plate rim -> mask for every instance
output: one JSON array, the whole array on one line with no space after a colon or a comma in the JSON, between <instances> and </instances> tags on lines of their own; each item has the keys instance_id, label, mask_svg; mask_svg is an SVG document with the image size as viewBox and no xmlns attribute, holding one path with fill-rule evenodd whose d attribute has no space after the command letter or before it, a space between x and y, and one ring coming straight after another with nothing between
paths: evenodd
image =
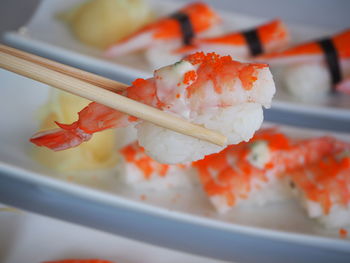
<instances>
[{"instance_id":1,"label":"plate rim","mask_svg":"<svg viewBox=\"0 0 350 263\"><path fill-rule=\"evenodd\" d=\"M4 162L0 160L0 171L9 176L14 177L19 180L35 184L39 187L43 187L52 190L78 197L88 201L89 200L109 205L109 206L126 208L130 210L144 213L168 220L169 218L178 222L216 229L234 234L236 233L270 239L290 242L296 244L300 244L317 247L332 249L339 251L350 252L350 241L338 238L297 233L274 229L269 229L261 227L241 225L236 223L226 222L178 211L169 210L155 205L143 203L125 198L116 194L109 193L105 191L48 176L44 174L32 171Z\"/></svg>"}]
</instances>

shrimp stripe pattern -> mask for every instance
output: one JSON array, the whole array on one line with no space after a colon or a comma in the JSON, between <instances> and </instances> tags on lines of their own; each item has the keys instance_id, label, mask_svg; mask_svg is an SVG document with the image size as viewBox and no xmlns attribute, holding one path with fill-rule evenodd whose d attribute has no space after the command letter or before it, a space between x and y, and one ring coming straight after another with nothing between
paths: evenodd
<instances>
[{"instance_id":1,"label":"shrimp stripe pattern","mask_svg":"<svg viewBox=\"0 0 350 263\"><path fill-rule=\"evenodd\" d=\"M242 32L242 33L245 38L250 50L250 52L252 56L256 56L263 53L264 52L262 44L258 34L257 29L251 29L253 30L249 30Z\"/></svg>"},{"instance_id":2,"label":"shrimp stripe pattern","mask_svg":"<svg viewBox=\"0 0 350 263\"><path fill-rule=\"evenodd\" d=\"M179 22L183 36L183 43L184 45L188 45L191 44L192 41L195 36L195 33L192 26L191 21L188 15L182 12L177 12L170 16L175 19Z\"/></svg>"},{"instance_id":3,"label":"shrimp stripe pattern","mask_svg":"<svg viewBox=\"0 0 350 263\"><path fill-rule=\"evenodd\" d=\"M325 58L330 74L331 74L332 84L336 84L340 82L342 79L342 75L340 67L339 58L337 50L334 45L332 39L327 38L319 41L318 42L324 53Z\"/></svg>"}]
</instances>

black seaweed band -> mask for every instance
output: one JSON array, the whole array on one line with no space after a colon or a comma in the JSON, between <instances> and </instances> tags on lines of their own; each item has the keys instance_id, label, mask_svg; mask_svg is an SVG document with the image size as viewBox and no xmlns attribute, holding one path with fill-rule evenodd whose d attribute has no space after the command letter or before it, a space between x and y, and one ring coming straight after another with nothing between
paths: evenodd
<instances>
[{"instance_id":1,"label":"black seaweed band","mask_svg":"<svg viewBox=\"0 0 350 263\"><path fill-rule=\"evenodd\" d=\"M245 38L250 50L250 52L252 56L256 56L263 53L263 47L259 37L256 29L251 29L253 30L250 30L242 32L242 33Z\"/></svg>"},{"instance_id":2,"label":"black seaweed band","mask_svg":"<svg viewBox=\"0 0 350 263\"><path fill-rule=\"evenodd\" d=\"M323 50L326 62L331 75L332 84L334 85L338 83L342 80L342 75L340 66L338 53L331 39L325 38L327 39L322 39L317 42L322 49Z\"/></svg>"},{"instance_id":3,"label":"black seaweed band","mask_svg":"<svg viewBox=\"0 0 350 263\"><path fill-rule=\"evenodd\" d=\"M193 39L195 35L193 29L189 16L187 14L180 12L178 12L171 15L171 18L175 19L179 22L181 29L183 37L183 41L184 45L188 45L191 44L192 40Z\"/></svg>"}]
</instances>

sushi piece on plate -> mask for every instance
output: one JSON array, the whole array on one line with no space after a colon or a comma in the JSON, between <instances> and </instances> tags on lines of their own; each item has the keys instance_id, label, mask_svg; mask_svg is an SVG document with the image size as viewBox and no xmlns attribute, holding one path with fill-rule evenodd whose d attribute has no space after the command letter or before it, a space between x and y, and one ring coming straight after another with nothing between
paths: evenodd
<instances>
[{"instance_id":1,"label":"sushi piece on plate","mask_svg":"<svg viewBox=\"0 0 350 263\"><path fill-rule=\"evenodd\" d=\"M349 149L340 152L336 155L327 156L319 161L295 171L289 174L288 178L291 187L310 218L315 219L327 227L337 227L335 228L350 226L350 154Z\"/></svg>"},{"instance_id":2,"label":"sushi piece on plate","mask_svg":"<svg viewBox=\"0 0 350 263\"><path fill-rule=\"evenodd\" d=\"M282 84L287 90L291 94L300 100L305 101L318 100L323 98L333 90L341 92L349 93L349 87L348 80L342 85L342 81L350 77L350 29L341 33L328 38L323 39L298 45L280 52L275 52L258 57L258 61L269 63L277 77L281 80Z\"/></svg>"},{"instance_id":3,"label":"sushi piece on plate","mask_svg":"<svg viewBox=\"0 0 350 263\"><path fill-rule=\"evenodd\" d=\"M213 27L220 23L220 19L216 13L206 4L200 2L196 2L187 5L174 14L159 19L159 20L144 27L135 33L113 44L107 49L105 53L107 57L114 57L123 55L148 48L160 42L171 42L178 47L184 44L190 44L197 35L213 29Z\"/></svg>"},{"instance_id":4,"label":"sushi piece on plate","mask_svg":"<svg viewBox=\"0 0 350 263\"><path fill-rule=\"evenodd\" d=\"M282 21L277 19L249 30L229 33L215 37L198 37L194 39L190 45L185 45L179 48L170 43L166 44L165 43L152 46L144 53L147 59L153 67L157 67L168 64L173 63L188 54L200 51L207 52L214 52L220 55L229 55L236 60L245 61L251 60L255 56L270 52L275 51L284 47L289 43L289 34L286 27Z\"/></svg>"},{"instance_id":5,"label":"sushi piece on plate","mask_svg":"<svg viewBox=\"0 0 350 263\"><path fill-rule=\"evenodd\" d=\"M161 190L179 187L190 187L192 184L190 164L185 165L181 164L174 165L162 164L154 160L146 154L143 148L139 146L137 142L134 142L120 149L121 161L118 166L119 168L119 174L123 181L128 185L138 189L157 190Z\"/></svg>"},{"instance_id":6,"label":"sushi piece on plate","mask_svg":"<svg viewBox=\"0 0 350 263\"><path fill-rule=\"evenodd\" d=\"M275 129L266 129L256 133L256 135L247 143L241 143L236 146L229 146L221 152L207 156L205 158L194 163L194 167L197 169L200 180L204 190L211 202L219 213L226 213L233 207L237 205L257 205L261 206L270 203L288 199L291 195L287 184L282 179L285 172L296 169L306 164L314 162L335 150L334 138L328 137L323 137L296 141L289 138Z\"/></svg>"},{"instance_id":7,"label":"sushi piece on plate","mask_svg":"<svg viewBox=\"0 0 350 263\"><path fill-rule=\"evenodd\" d=\"M122 93L127 97L158 108L171 114L176 115L207 128L219 131L228 138L228 144L236 144L250 139L262 124L263 118L262 106L269 107L276 88L267 64L243 63L232 60L230 56L221 57L214 53L205 54L199 51L172 65L156 70L152 79L138 79ZM162 163L185 163L201 159L206 155L220 151L225 147L220 147L211 143L187 136L126 115L103 105L93 102L79 112L79 119L71 124L56 123L60 128L37 133L31 138L31 142L39 146L44 146L56 151L63 150L77 146L86 141L90 140L94 133L111 128L125 127L129 125L136 125L139 143L152 158Z\"/></svg>"}]
</instances>

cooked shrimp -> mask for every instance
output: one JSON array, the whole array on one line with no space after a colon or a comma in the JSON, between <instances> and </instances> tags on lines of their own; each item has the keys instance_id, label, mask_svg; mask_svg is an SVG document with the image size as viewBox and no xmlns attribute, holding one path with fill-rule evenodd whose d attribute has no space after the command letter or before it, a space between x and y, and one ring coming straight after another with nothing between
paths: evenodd
<instances>
[{"instance_id":1,"label":"cooked shrimp","mask_svg":"<svg viewBox=\"0 0 350 263\"><path fill-rule=\"evenodd\" d=\"M203 32L211 28L219 23L220 19L216 13L208 5L198 2L196 3L192 3L184 7L174 14L168 17L162 18L155 22L145 27L128 37L114 44L107 49L106 55L110 57L118 56L143 49L148 47L159 41L177 41L180 45L182 41L187 44L191 43L194 36Z\"/></svg>"},{"instance_id":2,"label":"cooked shrimp","mask_svg":"<svg viewBox=\"0 0 350 263\"><path fill-rule=\"evenodd\" d=\"M130 98L182 117L199 124L204 124L207 128L216 129L227 135L230 144L237 143L243 140L248 140L260 126L262 121L262 106L269 107L275 89L272 77L266 64L241 63L233 60L228 56L222 58L214 53L207 54L201 53L196 53L181 61L155 71L154 77L146 80L142 79L135 80L132 86L128 87L123 94ZM218 151L217 147L209 143L173 132L167 130L138 120L98 103L92 102L78 114L78 120L71 124L65 124L57 123L59 129L36 133L30 140L38 146L44 146L56 151L67 149L78 145L90 139L93 133L111 128L116 128L138 123L138 135L142 146L155 152L158 158L167 158L164 153L159 152L153 148L159 144L159 151L165 147L167 152L171 155L171 150L181 146L189 148L186 152L186 158L201 158L205 155L195 150L194 142L203 152L209 147L212 152ZM178 153L179 149L167 161L172 158L172 162L185 162ZM178 140L175 147L169 144Z\"/></svg>"}]
</instances>

